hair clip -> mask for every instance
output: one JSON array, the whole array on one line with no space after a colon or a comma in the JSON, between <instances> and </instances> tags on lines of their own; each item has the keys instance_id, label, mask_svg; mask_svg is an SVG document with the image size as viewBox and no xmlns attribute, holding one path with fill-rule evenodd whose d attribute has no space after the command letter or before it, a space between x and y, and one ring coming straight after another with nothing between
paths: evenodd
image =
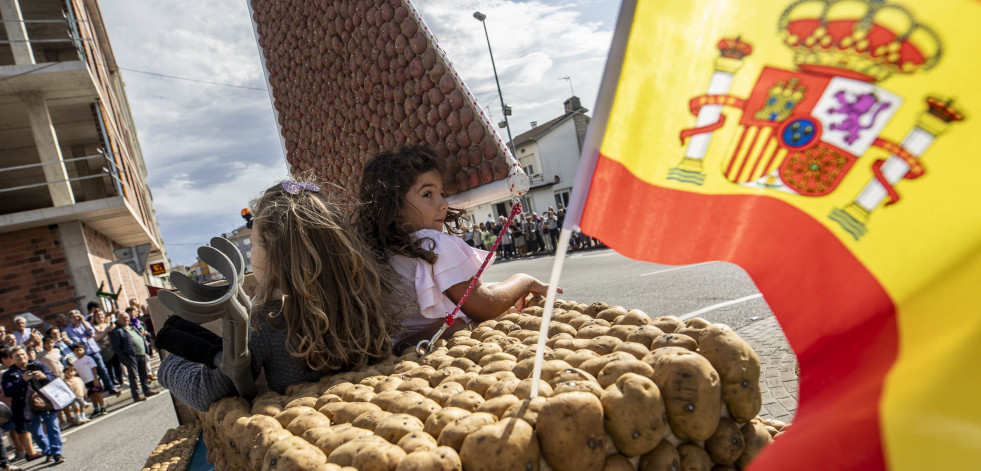
<instances>
[{"instance_id":1,"label":"hair clip","mask_svg":"<svg viewBox=\"0 0 981 471\"><path fill-rule=\"evenodd\" d=\"M305 182L301 183L290 180L282 181L282 188L288 193L295 195L299 194L301 190L305 189L310 191L319 193L321 190L319 186L313 183L309 182Z\"/></svg>"}]
</instances>

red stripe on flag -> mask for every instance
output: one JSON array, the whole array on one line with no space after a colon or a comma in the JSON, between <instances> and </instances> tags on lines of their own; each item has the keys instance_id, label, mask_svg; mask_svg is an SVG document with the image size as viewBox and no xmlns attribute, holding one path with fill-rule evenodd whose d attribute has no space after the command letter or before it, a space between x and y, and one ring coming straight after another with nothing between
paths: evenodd
<instances>
[{"instance_id":1,"label":"red stripe on flag","mask_svg":"<svg viewBox=\"0 0 981 471\"><path fill-rule=\"evenodd\" d=\"M753 470L816 469L885 470L879 421L879 404L886 375L897 356L898 336L894 305L880 284L839 240L817 221L795 207L777 199L753 195L707 195L653 186L640 180L620 164L600 154L581 222L582 229L628 257L668 264L687 264L721 259L739 265L750 274L783 327L801 365L800 402L792 428L757 458Z\"/></svg>"},{"instance_id":2,"label":"red stripe on flag","mask_svg":"<svg viewBox=\"0 0 981 471\"><path fill-rule=\"evenodd\" d=\"M725 171L726 176L731 180L734 180L734 178L730 173L734 164L736 160L736 156L738 156L744 143L749 127L744 126L735 149L733 156L730 160L728 165ZM755 143L755 138L752 142ZM752 146L752 143L749 145Z\"/></svg>"}]
</instances>

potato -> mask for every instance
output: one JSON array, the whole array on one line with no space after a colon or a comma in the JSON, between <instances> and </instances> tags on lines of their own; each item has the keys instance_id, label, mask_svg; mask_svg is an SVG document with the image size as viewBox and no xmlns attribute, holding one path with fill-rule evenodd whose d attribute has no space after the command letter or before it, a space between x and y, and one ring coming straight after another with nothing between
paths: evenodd
<instances>
[{"instance_id":1,"label":"potato","mask_svg":"<svg viewBox=\"0 0 981 471\"><path fill-rule=\"evenodd\" d=\"M695 329L704 329L710 327L712 323L702 318L696 317L684 321L684 326Z\"/></svg>"},{"instance_id":2,"label":"potato","mask_svg":"<svg viewBox=\"0 0 981 471\"><path fill-rule=\"evenodd\" d=\"M637 470L640 471L681 471L680 457L678 451L671 443L666 440L662 440L655 448L641 457Z\"/></svg>"},{"instance_id":3,"label":"potato","mask_svg":"<svg viewBox=\"0 0 981 471\"><path fill-rule=\"evenodd\" d=\"M449 376L440 383L453 382L458 383L465 386L470 380L479 375L477 372L466 372L462 373Z\"/></svg>"},{"instance_id":4,"label":"potato","mask_svg":"<svg viewBox=\"0 0 981 471\"><path fill-rule=\"evenodd\" d=\"M652 359L654 372L652 378L660 390L666 407L670 426L675 435L680 439L700 442L710 437L718 426L721 407L721 393L718 375L707 360L698 354L679 347L666 347L656 350Z\"/></svg>"},{"instance_id":5,"label":"potato","mask_svg":"<svg viewBox=\"0 0 981 471\"><path fill-rule=\"evenodd\" d=\"M402 461L396 471L462 471L462 464L460 458L457 452L449 447L442 446L432 451L419 450L408 454Z\"/></svg>"},{"instance_id":6,"label":"potato","mask_svg":"<svg viewBox=\"0 0 981 471\"><path fill-rule=\"evenodd\" d=\"M596 302L587 306L583 313L584 314L591 317L595 317L599 313L608 309L610 309L611 306L604 302Z\"/></svg>"},{"instance_id":7,"label":"potato","mask_svg":"<svg viewBox=\"0 0 981 471\"><path fill-rule=\"evenodd\" d=\"M495 424L486 426L472 433L465 438L460 451L461 462L468 471L486 471L539 470L540 454L539 444L533 427L526 422L518 418L507 418Z\"/></svg>"},{"instance_id":8,"label":"potato","mask_svg":"<svg viewBox=\"0 0 981 471\"><path fill-rule=\"evenodd\" d=\"M466 373L464 372L466 371L458 367L450 366L445 366L438 369L430 379L431 381L430 386L435 388L436 386L445 382L446 378L454 375Z\"/></svg>"},{"instance_id":9,"label":"potato","mask_svg":"<svg viewBox=\"0 0 981 471\"><path fill-rule=\"evenodd\" d=\"M482 396L486 397L486 393L489 388L498 382L505 379L516 379L516 376L510 372L498 372L490 375L480 375L469 382L466 386L467 390L474 391Z\"/></svg>"},{"instance_id":10,"label":"potato","mask_svg":"<svg viewBox=\"0 0 981 471\"><path fill-rule=\"evenodd\" d=\"M575 336L576 339L590 339L601 336L606 335L609 330L609 327L597 324L590 324L588 322L579 328ZM557 342L556 345L560 345Z\"/></svg>"},{"instance_id":11,"label":"potato","mask_svg":"<svg viewBox=\"0 0 981 471\"><path fill-rule=\"evenodd\" d=\"M595 318L600 319L607 321L611 323L617 318L627 313L626 309L620 306L615 306L601 311L596 314Z\"/></svg>"},{"instance_id":12,"label":"potato","mask_svg":"<svg viewBox=\"0 0 981 471\"><path fill-rule=\"evenodd\" d=\"M431 414L443 408L438 403L428 398L413 399L408 396L404 396L397 400L391 405L390 412L407 414L415 417L424 422Z\"/></svg>"},{"instance_id":13,"label":"potato","mask_svg":"<svg viewBox=\"0 0 981 471\"><path fill-rule=\"evenodd\" d=\"M490 399L504 395L513 394L521 381L515 378L509 378L497 381L488 388L484 395L485 399Z\"/></svg>"},{"instance_id":14,"label":"potato","mask_svg":"<svg viewBox=\"0 0 981 471\"><path fill-rule=\"evenodd\" d=\"M300 415L293 419L285 428L294 435L299 436L303 435L304 432L312 428L330 426L331 422L327 417L320 413L311 409L311 411Z\"/></svg>"},{"instance_id":15,"label":"potato","mask_svg":"<svg viewBox=\"0 0 981 471\"><path fill-rule=\"evenodd\" d=\"M656 327L666 333L673 333L685 326L684 324L678 316L660 316L652 319L649 325Z\"/></svg>"},{"instance_id":16,"label":"potato","mask_svg":"<svg viewBox=\"0 0 981 471\"><path fill-rule=\"evenodd\" d=\"M614 323L616 325L626 325L641 326L648 325L651 320L650 316L641 310L631 309L625 314L617 318Z\"/></svg>"},{"instance_id":17,"label":"potato","mask_svg":"<svg viewBox=\"0 0 981 471\"><path fill-rule=\"evenodd\" d=\"M616 346L613 352L623 352L628 353L639 360L643 358L649 353L650 349L646 346L636 342L624 342Z\"/></svg>"},{"instance_id":18,"label":"potato","mask_svg":"<svg viewBox=\"0 0 981 471\"><path fill-rule=\"evenodd\" d=\"M502 371L512 371L516 366L518 362L511 360L498 360L482 365L481 374L490 374ZM507 355L512 358L516 358L513 356L505 353L501 353L487 356Z\"/></svg>"},{"instance_id":19,"label":"potato","mask_svg":"<svg viewBox=\"0 0 981 471\"><path fill-rule=\"evenodd\" d=\"M370 387L374 390L374 387L380 382L385 380L389 376L380 375L371 376L363 379L358 384L364 385Z\"/></svg>"},{"instance_id":20,"label":"potato","mask_svg":"<svg viewBox=\"0 0 981 471\"><path fill-rule=\"evenodd\" d=\"M290 438L297 438L284 429L279 429L274 431L260 434L256 436L248 453L248 462L253 469L262 469L265 456L270 447L277 442ZM213 450L213 447L208 448Z\"/></svg>"},{"instance_id":21,"label":"potato","mask_svg":"<svg viewBox=\"0 0 981 471\"><path fill-rule=\"evenodd\" d=\"M480 341L474 338L468 337L459 337L453 336L446 344L452 349L459 346L463 346L472 347L480 344Z\"/></svg>"},{"instance_id":22,"label":"potato","mask_svg":"<svg viewBox=\"0 0 981 471\"><path fill-rule=\"evenodd\" d=\"M328 454L327 462L343 466L352 466L357 455L362 452L372 448L376 448L385 447L392 444L377 436L369 434L364 436L347 441L334 449L331 453Z\"/></svg>"},{"instance_id":23,"label":"potato","mask_svg":"<svg viewBox=\"0 0 981 471\"><path fill-rule=\"evenodd\" d=\"M426 365L415 368L404 373L405 376L412 379L421 379L425 380L427 386L429 386L430 378L436 373L436 369L433 366ZM439 363L443 362L441 359Z\"/></svg>"},{"instance_id":24,"label":"potato","mask_svg":"<svg viewBox=\"0 0 981 471\"><path fill-rule=\"evenodd\" d=\"M553 396L547 399L537 418L537 427L542 453L548 463L555 471L601 469L606 455L603 444L605 433L603 429L603 408L598 397L584 392L571 392ZM569 452L576 449L576 453Z\"/></svg>"},{"instance_id":25,"label":"potato","mask_svg":"<svg viewBox=\"0 0 981 471\"><path fill-rule=\"evenodd\" d=\"M427 378L412 378L411 379L405 380L397 386L396 390L401 391L417 392L423 395L427 394L431 387Z\"/></svg>"},{"instance_id":26,"label":"potato","mask_svg":"<svg viewBox=\"0 0 981 471\"><path fill-rule=\"evenodd\" d=\"M585 348L596 352L601 355L604 355L613 352L615 349L622 341L615 337L607 335L602 335L597 337L590 339Z\"/></svg>"},{"instance_id":27,"label":"potato","mask_svg":"<svg viewBox=\"0 0 981 471\"><path fill-rule=\"evenodd\" d=\"M355 384L348 382L342 382L334 385L328 388L324 392L324 394L334 394L342 398L346 392L355 387Z\"/></svg>"},{"instance_id":28,"label":"potato","mask_svg":"<svg viewBox=\"0 0 981 471\"><path fill-rule=\"evenodd\" d=\"M314 445L320 449L329 457L333 451L342 445L348 442L356 439L373 435L372 430L363 429L344 424L347 426L333 426L334 432L320 438Z\"/></svg>"},{"instance_id":29,"label":"potato","mask_svg":"<svg viewBox=\"0 0 981 471\"><path fill-rule=\"evenodd\" d=\"M742 453L736 462L736 467L740 469L745 469L750 463L766 446L770 444L773 440L769 433L765 430L765 426L760 422L756 420L752 420L746 423L741 427L741 431L744 443L744 448Z\"/></svg>"},{"instance_id":30,"label":"potato","mask_svg":"<svg viewBox=\"0 0 981 471\"><path fill-rule=\"evenodd\" d=\"M473 391L464 391L451 397L444 403L444 407L454 407L459 408L473 412L475 412L484 401L483 397Z\"/></svg>"},{"instance_id":31,"label":"potato","mask_svg":"<svg viewBox=\"0 0 981 471\"><path fill-rule=\"evenodd\" d=\"M652 376L653 370L651 366L637 359L630 359L614 361L606 364L596 377L601 387L605 388L616 382L623 374L632 373L648 378Z\"/></svg>"},{"instance_id":32,"label":"potato","mask_svg":"<svg viewBox=\"0 0 981 471\"><path fill-rule=\"evenodd\" d=\"M627 342L635 342L650 348L655 338L665 333L661 329L653 325L644 325L639 327L627 336L625 340Z\"/></svg>"},{"instance_id":33,"label":"potato","mask_svg":"<svg viewBox=\"0 0 981 471\"><path fill-rule=\"evenodd\" d=\"M396 445L384 443L378 443L369 446L356 452L350 466L361 471L394 471L406 456L406 452Z\"/></svg>"},{"instance_id":34,"label":"potato","mask_svg":"<svg viewBox=\"0 0 981 471\"><path fill-rule=\"evenodd\" d=\"M489 413L500 419L506 411L512 406L520 401L519 397L509 394L489 399L477 407L477 412L484 412Z\"/></svg>"},{"instance_id":35,"label":"potato","mask_svg":"<svg viewBox=\"0 0 981 471\"><path fill-rule=\"evenodd\" d=\"M619 377L617 381L606 388L600 397L603 408L605 421L605 429L610 435L619 451L630 457L642 455L652 450L664 437L667 432L667 424L665 420L665 408L660 391L654 382L648 378L634 373L627 373Z\"/></svg>"},{"instance_id":36,"label":"potato","mask_svg":"<svg viewBox=\"0 0 981 471\"><path fill-rule=\"evenodd\" d=\"M538 396L532 399L524 399L508 408L500 417L500 419L511 417L522 419L533 427L536 425L538 414L546 401L546 397Z\"/></svg>"},{"instance_id":37,"label":"potato","mask_svg":"<svg viewBox=\"0 0 981 471\"><path fill-rule=\"evenodd\" d=\"M379 422L383 419L393 414L383 410L374 410L372 411L365 412L355 418L351 423L352 426L370 430L375 430Z\"/></svg>"},{"instance_id":38,"label":"potato","mask_svg":"<svg viewBox=\"0 0 981 471\"><path fill-rule=\"evenodd\" d=\"M302 406L306 407L315 408L318 401L318 397L311 397L308 396L295 399L286 404L285 408L289 409L290 408L298 407Z\"/></svg>"},{"instance_id":39,"label":"potato","mask_svg":"<svg viewBox=\"0 0 981 471\"><path fill-rule=\"evenodd\" d=\"M411 453L418 450L433 451L438 447L436 440L433 436L427 433L419 431L416 431L405 435L398 441L397 445L407 453Z\"/></svg>"},{"instance_id":40,"label":"potato","mask_svg":"<svg viewBox=\"0 0 981 471\"><path fill-rule=\"evenodd\" d=\"M326 393L316 399L315 405L308 406L318 410L328 403L339 402L343 400L338 396L334 394Z\"/></svg>"},{"instance_id":41,"label":"potato","mask_svg":"<svg viewBox=\"0 0 981 471\"><path fill-rule=\"evenodd\" d=\"M574 328L578 329L583 326L587 322L594 320L592 316L587 315L583 314L585 315L580 315L574 318L567 323Z\"/></svg>"},{"instance_id":42,"label":"potato","mask_svg":"<svg viewBox=\"0 0 981 471\"><path fill-rule=\"evenodd\" d=\"M598 358L600 355L595 352L591 350L580 349L572 354L562 359L571 366L575 368L579 368L583 362L594 358Z\"/></svg>"},{"instance_id":43,"label":"potato","mask_svg":"<svg viewBox=\"0 0 981 471\"><path fill-rule=\"evenodd\" d=\"M742 454L744 447L744 439L740 428L733 420L723 417L720 420L717 428L713 435L705 441L705 448L710 457L713 462L724 465L733 465Z\"/></svg>"},{"instance_id":44,"label":"potato","mask_svg":"<svg viewBox=\"0 0 981 471\"><path fill-rule=\"evenodd\" d=\"M276 415L275 418L283 428L286 428L295 418L305 414L316 413L319 411L310 407L300 406L285 410Z\"/></svg>"},{"instance_id":45,"label":"potato","mask_svg":"<svg viewBox=\"0 0 981 471\"><path fill-rule=\"evenodd\" d=\"M449 398L466 390L462 384L451 382L444 382L434 387L427 397L433 400L443 406Z\"/></svg>"},{"instance_id":46,"label":"potato","mask_svg":"<svg viewBox=\"0 0 981 471\"><path fill-rule=\"evenodd\" d=\"M601 471L634 471L637 470L627 457L619 453L615 453L606 457Z\"/></svg>"},{"instance_id":47,"label":"potato","mask_svg":"<svg viewBox=\"0 0 981 471\"><path fill-rule=\"evenodd\" d=\"M531 377L520 381L511 393L520 399L527 399L531 397L531 392L533 380ZM548 383L543 380L539 381L538 397L548 397L552 395L552 388L549 383Z\"/></svg>"},{"instance_id":48,"label":"potato","mask_svg":"<svg viewBox=\"0 0 981 471\"><path fill-rule=\"evenodd\" d=\"M709 456L704 449L696 444L690 443L686 443L677 447L682 471L711 471L713 464Z\"/></svg>"},{"instance_id":49,"label":"potato","mask_svg":"<svg viewBox=\"0 0 981 471\"><path fill-rule=\"evenodd\" d=\"M651 350L667 347L679 347L694 351L698 349L698 345L695 339L689 336L678 333L666 333L655 338L651 345Z\"/></svg>"},{"instance_id":50,"label":"potato","mask_svg":"<svg viewBox=\"0 0 981 471\"><path fill-rule=\"evenodd\" d=\"M729 327L716 323L704 329L701 334L699 344L699 351L712 365L719 374L722 391L722 400L726 403L731 417L737 422L746 422L758 414L762 406L760 387L760 361L753 349Z\"/></svg>"},{"instance_id":51,"label":"potato","mask_svg":"<svg viewBox=\"0 0 981 471\"><path fill-rule=\"evenodd\" d=\"M620 361L635 360L633 356L624 352L615 352L608 354L585 361L580 364L579 368L596 377L597 377L600 371L609 363L616 361Z\"/></svg>"},{"instance_id":52,"label":"potato","mask_svg":"<svg viewBox=\"0 0 981 471\"><path fill-rule=\"evenodd\" d=\"M431 415L424 425L424 432L434 437L438 437L439 435L446 426L460 418L470 415L472 412L464 409L453 407L446 407Z\"/></svg>"},{"instance_id":53,"label":"potato","mask_svg":"<svg viewBox=\"0 0 981 471\"><path fill-rule=\"evenodd\" d=\"M449 366L459 368L466 372L476 372L480 370L480 367L474 362L466 358L456 358L450 362Z\"/></svg>"},{"instance_id":54,"label":"potato","mask_svg":"<svg viewBox=\"0 0 981 471\"><path fill-rule=\"evenodd\" d=\"M455 359L462 358L472 345L455 345L447 351L447 355Z\"/></svg>"},{"instance_id":55,"label":"potato","mask_svg":"<svg viewBox=\"0 0 981 471\"><path fill-rule=\"evenodd\" d=\"M333 423L351 423L359 416L366 412L382 410L380 407L372 403L350 403L340 402L338 403L330 403L319 409L319 412L329 417Z\"/></svg>"},{"instance_id":56,"label":"potato","mask_svg":"<svg viewBox=\"0 0 981 471\"><path fill-rule=\"evenodd\" d=\"M622 325L618 324L613 326L607 331L606 335L614 337L622 341L626 341L627 337L640 327L636 325Z\"/></svg>"},{"instance_id":57,"label":"potato","mask_svg":"<svg viewBox=\"0 0 981 471\"><path fill-rule=\"evenodd\" d=\"M344 401L351 402L370 402L370 399L375 395L373 386L358 384L347 390L341 397Z\"/></svg>"},{"instance_id":58,"label":"potato","mask_svg":"<svg viewBox=\"0 0 981 471\"><path fill-rule=\"evenodd\" d=\"M466 437L472 433L487 425L495 424L497 420L492 414L482 412L478 412L460 418L444 427L438 437L437 441L440 446L447 446L459 451Z\"/></svg>"},{"instance_id":59,"label":"potato","mask_svg":"<svg viewBox=\"0 0 981 471\"><path fill-rule=\"evenodd\" d=\"M395 401L410 393L411 392L395 390L391 391L384 391L376 394L371 400L372 403L378 406L383 410L389 410ZM417 393L411 393L417 395L413 397L425 397Z\"/></svg>"},{"instance_id":60,"label":"potato","mask_svg":"<svg viewBox=\"0 0 981 471\"><path fill-rule=\"evenodd\" d=\"M322 426L318 427L311 428L303 432L304 433L300 436L305 440L312 445L316 445L317 441L332 433L335 433L335 429L330 426Z\"/></svg>"},{"instance_id":61,"label":"potato","mask_svg":"<svg viewBox=\"0 0 981 471\"><path fill-rule=\"evenodd\" d=\"M554 389L552 395L553 397L557 395L572 392L586 392L594 395L600 397L603 391L599 384L593 381L571 381L557 384Z\"/></svg>"},{"instance_id":62,"label":"potato","mask_svg":"<svg viewBox=\"0 0 981 471\"><path fill-rule=\"evenodd\" d=\"M264 457L262 467L262 471L304 471L326 463L326 456L321 450L298 437L292 436L276 442L270 446Z\"/></svg>"},{"instance_id":63,"label":"potato","mask_svg":"<svg viewBox=\"0 0 981 471\"><path fill-rule=\"evenodd\" d=\"M406 414L392 414L379 420L374 430L375 434L385 439L395 445L404 436L410 433L424 430L424 423L414 416Z\"/></svg>"},{"instance_id":64,"label":"potato","mask_svg":"<svg viewBox=\"0 0 981 471\"><path fill-rule=\"evenodd\" d=\"M465 358L479 364L481 358L487 355L503 352L503 348L496 344L492 343L482 343L473 347L465 354Z\"/></svg>"}]
</instances>

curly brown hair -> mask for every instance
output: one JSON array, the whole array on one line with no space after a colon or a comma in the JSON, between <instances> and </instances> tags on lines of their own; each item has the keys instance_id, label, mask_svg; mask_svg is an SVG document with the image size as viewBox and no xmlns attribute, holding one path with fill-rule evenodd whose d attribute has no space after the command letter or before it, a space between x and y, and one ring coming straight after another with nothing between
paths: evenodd
<instances>
[{"instance_id":1,"label":"curly brown hair","mask_svg":"<svg viewBox=\"0 0 981 471\"><path fill-rule=\"evenodd\" d=\"M363 169L359 195L360 204L354 214L355 225L363 238L371 247L377 259L387 263L386 251L412 258L420 258L431 264L436 262L437 256L432 250L423 247L424 240L432 242L430 238L414 239L411 235L415 230L400 214L400 210L406 203L406 195L420 174L436 169L445 180L446 176L445 164L430 149L423 147L401 147L395 151L382 152L370 158ZM458 223L462 218L462 211L449 207L443 226L451 233L462 233Z\"/></svg>"},{"instance_id":2,"label":"curly brown hair","mask_svg":"<svg viewBox=\"0 0 981 471\"><path fill-rule=\"evenodd\" d=\"M261 314L270 325L285 329L287 334L287 350L291 356L303 360L311 370L326 372L356 368L385 357L391 352L391 336L400 332L402 313L395 276L390 267L379 263L351 226L338 206L326 192L303 190L294 195L284 190L281 183L268 188L262 196L252 202L257 241L266 251L263 281L259 284L254 302L258 305L274 305L281 300L282 308Z\"/></svg>"}]
</instances>

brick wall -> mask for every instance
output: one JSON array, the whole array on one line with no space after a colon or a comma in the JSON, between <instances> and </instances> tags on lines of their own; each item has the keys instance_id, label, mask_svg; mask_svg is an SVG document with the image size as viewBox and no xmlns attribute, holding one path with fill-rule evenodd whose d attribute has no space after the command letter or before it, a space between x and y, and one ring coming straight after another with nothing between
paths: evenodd
<instances>
[{"instance_id":1,"label":"brick wall","mask_svg":"<svg viewBox=\"0 0 981 471\"><path fill-rule=\"evenodd\" d=\"M87 245L93 273L97 285L102 282L106 282L103 291L109 290L105 275L104 264L114 260L113 250L121 248L104 235L87 226L83 225L84 233ZM128 267L122 264L116 264L109 269L113 282L113 286L117 291L121 285L123 289L119 297L120 308L125 308L128 304L128 300L134 298L145 304L148 294L143 278L135 273Z\"/></svg>"},{"instance_id":2,"label":"brick wall","mask_svg":"<svg viewBox=\"0 0 981 471\"><path fill-rule=\"evenodd\" d=\"M43 319L50 320L75 308L75 295L71 276L65 256L60 244L57 226L53 225L0 234L0 321L9 327L14 316L26 312L31 312Z\"/></svg>"}]
</instances>

